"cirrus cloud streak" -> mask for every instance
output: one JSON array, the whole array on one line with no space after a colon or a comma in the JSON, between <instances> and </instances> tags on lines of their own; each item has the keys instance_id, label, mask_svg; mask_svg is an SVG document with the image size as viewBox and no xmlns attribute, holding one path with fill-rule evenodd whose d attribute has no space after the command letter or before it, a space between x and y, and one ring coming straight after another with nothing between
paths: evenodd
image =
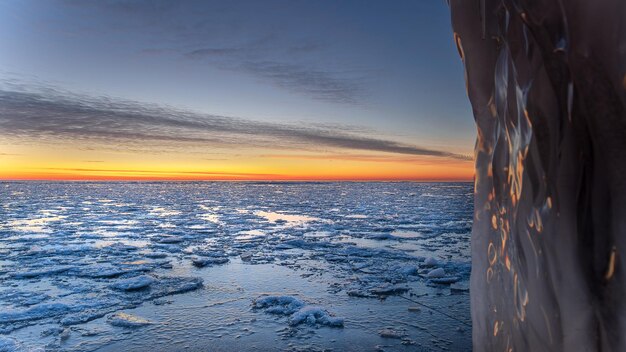
<instances>
[{"instance_id":1,"label":"cirrus cloud streak","mask_svg":"<svg viewBox=\"0 0 626 352\"><path fill-rule=\"evenodd\" d=\"M280 124L197 112L168 106L107 97L99 97L76 94L51 86L31 85L13 81L0 82L0 133L7 138L39 138L51 140L77 141L94 140L113 142L120 146L140 144L167 144L225 148L259 148L317 150L335 149L340 150L354 150L438 157L467 160L468 156L398 142L383 138L377 138L362 134L362 130L345 126L329 128L312 124Z\"/></svg>"}]
</instances>

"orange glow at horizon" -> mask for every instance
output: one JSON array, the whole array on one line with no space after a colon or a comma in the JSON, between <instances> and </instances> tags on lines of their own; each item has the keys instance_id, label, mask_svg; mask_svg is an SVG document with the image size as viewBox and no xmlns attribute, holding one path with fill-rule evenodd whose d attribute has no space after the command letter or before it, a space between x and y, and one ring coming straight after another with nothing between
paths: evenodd
<instances>
[{"instance_id":1,"label":"orange glow at horizon","mask_svg":"<svg viewBox=\"0 0 626 352\"><path fill-rule=\"evenodd\" d=\"M35 143L18 147L14 144L0 143L0 180L12 180L145 181L350 181L473 181L474 170L472 161L445 157L407 155L392 153L372 152L360 153L344 151L303 152L255 148L230 150L175 148L161 153L151 152L150 145L141 151L117 146L117 149L108 149L100 145L83 146Z\"/></svg>"},{"instance_id":2,"label":"orange glow at horizon","mask_svg":"<svg viewBox=\"0 0 626 352\"><path fill-rule=\"evenodd\" d=\"M104 181L141 180L187 180L191 181L212 180L266 180L271 181L310 180L347 181L351 180L374 181L378 180L397 181L403 180L420 181L469 181L473 179L474 172L472 163L466 161L437 163L436 159L430 163L404 162L373 162L318 160L313 163L309 160L305 159L281 163L274 162L269 165L242 165L220 168L213 165L202 168L195 165L186 167L185 166L171 167L164 169L142 168L119 168L109 163L97 168L88 168L83 165L65 164L61 167L43 167L34 165L29 167L3 167L0 171L0 180L100 180Z\"/></svg>"},{"instance_id":3,"label":"orange glow at horizon","mask_svg":"<svg viewBox=\"0 0 626 352\"><path fill-rule=\"evenodd\" d=\"M342 175L320 176L295 175L257 176L226 175L214 176L191 176L173 173L165 175L104 175L61 173L9 173L0 175L0 181L412 181L435 182L455 182L472 181L473 177L473 173L464 173L460 172L456 174L429 174L400 176L394 175L386 176L368 175Z\"/></svg>"},{"instance_id":4,"label":"orange glow at horizon","mask_svg":"<svg viewBox=\"0 0 626 352\"><path fill-rule=\"evenodd\" d=\"M356 167L352 170L343 170L335 171L331 169L314 172L303 172L296 169L292 170L282 170L276 173L242 173L190 171L182 170L165 172L149 170L130 170L122 172L113 169L109 170L101 169L94 171L86 169L62 170L1 170L0 175L0 180L30 180L87 181L91 180L98 181L148 181L152 180L191 181L262 181L392 181L469 181L473 179L473 168L462 165L447 167L426 166L412 167L408 164L404 170L384 168L373 170L364 170Z\"/></svg>"}]
</instances>

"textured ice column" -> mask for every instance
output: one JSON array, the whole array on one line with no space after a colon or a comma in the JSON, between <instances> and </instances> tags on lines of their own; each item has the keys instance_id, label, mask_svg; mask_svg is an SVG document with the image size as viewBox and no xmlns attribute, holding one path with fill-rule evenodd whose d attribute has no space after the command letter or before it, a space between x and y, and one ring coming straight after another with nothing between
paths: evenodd
<instances>
[{"instance_id":1,"label":"textured ice column","mask_svg":"<svg viewBox=\"0 0 626 352\"><path fill-rule=\"evenodd\" d=\"M624 259L626 251L626 0L449 0L455 38L466 72L467 90L477 124L475 202L475 214L472 241L472 263L471 294L474 350L482 351L626 351L626 300Z\"/></svg>"}]
</instances>

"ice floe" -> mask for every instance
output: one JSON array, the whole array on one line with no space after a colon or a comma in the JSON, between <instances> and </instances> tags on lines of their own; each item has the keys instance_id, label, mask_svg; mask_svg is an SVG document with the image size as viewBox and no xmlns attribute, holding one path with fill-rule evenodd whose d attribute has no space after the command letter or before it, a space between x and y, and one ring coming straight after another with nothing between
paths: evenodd
<instances>
[{"instance_id":1,"label":"ice floe","mask_svg":"<svg viewBox=\"0 0 626 352\"><path fill-rule=\"evenodd\" d=\"M0 336L0 352L44 352L44 348L40 347L28 347L23 344L17 340L13 338L6 336Z\"/></svg>"},{"instance_id":2,"label":"ice floe","mask_svg":"<svg viewBox=\"0 0 626 352\"><path fill-rule=\"evenodd\" d=\"M427 278L441 278L445 276L446 274L445 270L442 268L437 268L428 272L426 275Z\"/></svg>"},{"instance_id":3,"label":"ice floe","mask_svg":"<svg viewBox=\"0 0 626 352\"><path fill-rule=\"evenodd\" d=\"M304 306L290 316L289 320L289 324L293 326L305 323L311 325L323 325L333 327L344 327L344 318L331 316L324 308L317 306Z\"/></svg>"},{"instance_id":4,"label":"ice floe","mask_svg":"<svg viewBox=\"0 0 626 352\"><path fill-rule=\"evenodd\" d=\"M393 328L386 328L379 330L378 333L381 337L386 338L400 339L407 335L406 334L406 333L392 329Z\"/></svg>"},{"instance_id":5,"label":"ice floe","mask_svg":"<svg viewBox=\"0 0 626 352\"><path fill-rule=\"evenodd\" d=\"M12 323L24 321L33 320L61 315L71 311L71 309L68 305L60 303L43 303L45 304L36 305L26 309L20 310L7 310L0 313L0 324Z\"/></svg>"},{"instance_id":6,"label":"ice floe","mask_svg":"<svg viewBox=\"0 0 626 352\"><path fill-rule=\"evenodd\" d=\"M144 318L122 312L118 312L107 316L107 321L110 325L119 327L132 328L139 327L152 324L152 322Z\"/></svg>"},{"instance_id":7,"label":"ice floe","mask_svg":"<svg viewBox=\"0 0 626 352\"><path fill-rule=\"evenodd\" d=\"M288 314L293 314L305 305L304 302L295 297L291 296L262 296L253 301L253 307L259 309L264 309L266 313L275 314L287 315Z\"/></svg>"},{"instance_id":8,"label":"ice floe","mask_svg":"<svg viewBox=\"0 0 626 352\"><path fill-rule=\"evenodd\" d=\"M191 259L194 266L199 267L203 267L207 266L214 265L224 264L229 262L229 258L225 257L194 257Z\"/></svg>"},{"instance_id":9,"label":"ice floe","mask_svg":"<svg viewBox=\"0 0 626 352\"><path fill-rule=\"evenodd\" d=\"M267 313L281 315L289 315L289 325L296 326L301 324L316 325L334 327L343 327L345 318L335 317L329 314L327 310L322 307L311 305L307 305L304 301L292 296L262 296L253 301L253 307L256 309L262 309Z\"/></svg>"},{"instance_id":10,"label":"ice floe","mask_svg":"<svg viewBox=\"0 0 626 352\"><path fill-rule=\"evenodd\" d=\"M446 196L444 185L394 184L372 184L272 185L268 187L250 184L196 184L192 190L189 185L121 184L111 187L99 184L65 185L52 184L10 184L0 195L12 201L5 206L0 228L0 334L11 334L17 330L38 324L58 326L57 342L62 331L73 331L69 341L81 341L80 334L74 332L91 324L108 326L109 316L145 305L160 307L177 300L169 296L202 289L205 277L209 291L213 289L213 275L239 275L254 265L265 271L267 263L292 270L294 276L320 285L327 294L355 304L380 300L394 301L394 297L428 293L434 302L466 302L470 272L469 241L471 225L471 185L457 191L454 198L420 197L427 188L433 195ZM343 319L333 315L333 306L326 301L291 295L260 296L253 304L253 309L281 316L273 317L293 330L306 330L307 326L324 327L340 326ZM23 220L63 216L61 220L45 221L29 229ZM382 327L374 322L387 319L380 316L362 324L373 333ZM350 322L355 311L342 308L341 313ZM16 190L19 196L8 196Z\"/></svg>"},{"instance_id":11,"label":"ice floe","mask_svg":"<svg viewBox=\"0 0 626 352\"><path fill-rule=\"evenodd\" d=\"M110 286L117 290L130 291L148 288L151 284L155 282L154 278L149 276L143 275L126 279L120 280Z\"/></svg>"},{"instance_id":12,"label":"ice floe","mask_svg":"<svg viewBox=\"0 0 626 352\"><path fill-rule=\"evenodd\" d=\"M70 266L58 266L56 267L49 267L44 269L28 271L20 271L9 275L15 278L33 278L43 276L53 275L63 273L73 268Z\"/></svg>"},{"instance_id":13,"label":"ice floe","mask_svg":"<svg viewBox=\"0 0 626 352\"><path fill-rule=\"evenodd\" d=\"M436 258L432 257L429 257L425 259L423 263L424 266L429 267L437 266L440 264L438 260Z\"/></svg>"}]
</instances>

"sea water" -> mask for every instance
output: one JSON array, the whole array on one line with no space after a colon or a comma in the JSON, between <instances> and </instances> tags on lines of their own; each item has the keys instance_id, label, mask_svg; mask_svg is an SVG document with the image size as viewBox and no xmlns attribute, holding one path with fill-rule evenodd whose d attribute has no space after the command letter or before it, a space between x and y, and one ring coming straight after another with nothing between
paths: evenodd
<instances>
[{"instance_id":1,"label":"sea water","mask_svg":"<svg viewBox=\"0 0 626 352\"><path fill-rule=\"evenodd\" d=\"M206 351L331 350L376 351L457 351L472 350L468 286L470 267L473 185L468 183L358 182L8 182L0 183L0 351L46 350L53 351Z\"/></svg>"}]
</instances>

